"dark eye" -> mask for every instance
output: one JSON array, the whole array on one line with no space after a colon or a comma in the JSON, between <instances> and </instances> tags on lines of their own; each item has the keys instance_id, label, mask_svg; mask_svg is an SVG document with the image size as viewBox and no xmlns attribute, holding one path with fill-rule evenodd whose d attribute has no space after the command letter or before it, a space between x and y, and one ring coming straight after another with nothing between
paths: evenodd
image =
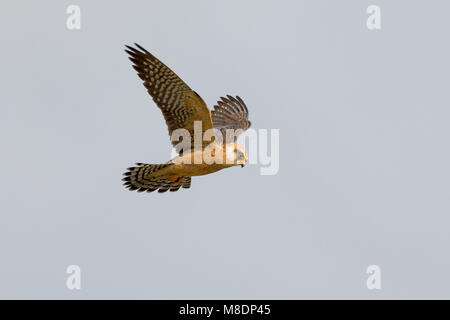
<instances>
[{"instance_id":1,"label":"dark eye","mask_svg":"<svg viewBox=\"0 0 450 320\"><path fill-rule=\"evenodd\" d=\"M238 160L244 160L244 154L242 152L238 152Z\"/></svg>"}]
</instances>

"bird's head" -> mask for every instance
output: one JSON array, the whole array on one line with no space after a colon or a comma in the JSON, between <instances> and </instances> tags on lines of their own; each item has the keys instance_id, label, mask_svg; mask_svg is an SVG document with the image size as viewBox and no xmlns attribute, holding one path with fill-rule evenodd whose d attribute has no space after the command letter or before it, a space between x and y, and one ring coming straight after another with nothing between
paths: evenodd
<instances>
[{"instance_id":1,"label":"bird's head","mask_svg":"<svg viewBox=\"0 0 450 320\"><path fill-rule=\"evenodd\" d=\"M226 160L227 164L229 164L233 166L239 166L244 167L248 160L248 157L245 148L235 143L230 143L226 145Z\"/></svg>"}]
</instances>

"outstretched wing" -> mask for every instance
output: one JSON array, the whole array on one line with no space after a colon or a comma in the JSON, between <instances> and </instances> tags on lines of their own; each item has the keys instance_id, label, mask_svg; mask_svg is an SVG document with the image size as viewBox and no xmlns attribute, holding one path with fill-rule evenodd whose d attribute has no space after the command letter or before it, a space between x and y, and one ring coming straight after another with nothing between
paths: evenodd
<instances>
[{"instance_id":1,"label":"outstretched wing","mask_svg":"<svg viewBox=\"0 0 450 320\"><path fill-rule=\"evenodd\" d=\"M214 109L211 113L213 124L215 128L220 130L223 137L223 141L227 142L231 142L235 141L240 134L241 134L251 126L251 123L248 119L248 110L245 104L242 99L238 96L235 98L227 94L227 98L221 97L221 101L218 101L216 106L215 104ZM227 136L232 139L227 139L226 131L230 129L235 131L236 135L231 137Z\"/></svg>"},{"instance_id":2,"label":"outstretched wing","mask_svg":"<svg viewBox=\"0 0 450 320\"><path fill-rule=\"evenodd\" d=\"M128 46L126 52L130 55L129 59L134 63L133 67L138 73L139 77L143 80L148 92L162 112L169 130L169 134L173 145L180 154L183 150L194 149L194 121L200 121L202 130L196 130L195 135L197 136L196 141L202 141L202 147L207 146L211 141L207 141L203 142L203 132L213 128L211 114L203 99L171 70L159 60L141 46L135 44L138 49ZM172 134L177 129L186 129L189 133L191 138L189 146L179 144L180 136L174 141Z\"/></svg>"}]
</instances>

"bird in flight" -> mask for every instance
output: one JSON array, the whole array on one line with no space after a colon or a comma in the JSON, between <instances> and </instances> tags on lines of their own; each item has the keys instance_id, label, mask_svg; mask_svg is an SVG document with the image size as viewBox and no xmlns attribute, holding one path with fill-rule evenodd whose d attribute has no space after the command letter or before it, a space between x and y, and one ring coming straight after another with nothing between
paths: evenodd
<instances>
[{"instance_id":1,"label":"bird in flight","mask_svg":"<svg viewBox=\"0 0 450 320\"><path fill-rule=\"evenodd\" d=\"M145 87L152 98L163 114L171 139L172 144L179 155L165 164L154 164L136 163L136 167L130 167L124 174L124 186L130 190L135 190L139 192L152 192L157 190L161 193L168 191L177 191L181 188L191 188L191 177L205 175L227 168L235 166L244 166L248 160L247 154L244 148L236 143L237 137L250 127L251 123L248 119L248 109L241 98L228 95L217 102L212 111L209 110L203 99L169 68L144 48L135 43L136 48L126 45L126 51Z\"/></svg>"}]
</instances>

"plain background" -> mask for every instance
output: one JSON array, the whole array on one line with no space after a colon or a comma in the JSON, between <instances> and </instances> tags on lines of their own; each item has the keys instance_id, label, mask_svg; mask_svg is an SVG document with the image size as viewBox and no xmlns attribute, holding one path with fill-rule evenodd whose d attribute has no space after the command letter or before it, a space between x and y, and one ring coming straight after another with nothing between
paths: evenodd
<instances>
[{"instance_id":1,"label":"plain background","mask_svg":"<svg viewBox=\"0 0 450 320\"><path fill-rule=\"evenodd\" d=\"M449 217L450 211L449 90L450 54L448 1L132 1L20 1L2 1L0 14L1 54L1 127L0 298L82 299L105 298L167 299L174 298L207 299L396 298L450 298ZM122 188L121 173L136 161L158 163L169 160L170 144L163 117L146 92L123 50L125 44L139 43L171 67L212 106L222 94L240 95L247 103L254 128L280 129L280 171L275 176L260 176L259 165L228 169L209 176L194 178L191 189L167 194L139 194ZM72 292L66 288L66 267L72 264L81 266L82 290ZM381 7L382 30L372 32L366 28L366 8L373 3ZM381 266L382 290L366 289L366 267L372 264ZM71 3L81 6L81 30L66 29L66 9Z\"/></svg>"}]
</instances>

